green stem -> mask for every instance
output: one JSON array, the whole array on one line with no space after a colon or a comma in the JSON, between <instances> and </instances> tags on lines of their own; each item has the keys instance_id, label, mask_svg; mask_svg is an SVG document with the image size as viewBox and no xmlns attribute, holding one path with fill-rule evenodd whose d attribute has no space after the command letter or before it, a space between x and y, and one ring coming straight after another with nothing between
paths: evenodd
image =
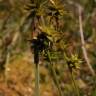
<instances>
[{"instance_id":1,"label":"green stem","mask_svg":"<svg viewBox=\"0 0 96 96\"><path fill-rule=\"evenodd\" d=\"M76 96L80 96L78 86L76 84L73 72L70 72L71 77L74 87L74 92L76 92Z\"/></svg>"},{"instance_id":2,"label":"green stem","mask_svg":"<svg viewBox=\"0 0 96 96\"><path fill-rule=\"evenodd\" d=\"M40 96L39 87L39 64L36 64L35 77L35 96Z\"/></svg>"},{"instance_id":3,"label":"green stem","mask_svg":"<svg viewBox=\"0 0 96 96\"><path fill-rule=\"evenodd\" d=\"M49 65L50 70L52 74L52 77L58 89L59 95L62 96L63 96L59 83L59 81L58 81L56 73L52 65L53 65L51 61L51 58L49 50L47 53L49 60L50 64Z\"/></svg>"}]
</instances>

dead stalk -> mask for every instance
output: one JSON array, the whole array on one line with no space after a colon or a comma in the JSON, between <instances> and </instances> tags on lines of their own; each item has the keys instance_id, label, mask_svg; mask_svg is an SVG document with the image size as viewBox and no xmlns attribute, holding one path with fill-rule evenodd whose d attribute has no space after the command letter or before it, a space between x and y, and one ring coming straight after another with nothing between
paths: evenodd
<instances>
[{"instance_id":1,"label":"dead stalk","mask_svg":"<svg viewBox=\"0 0 96 96\"><path fill-rule=\"evenodd\" d=\"M87 65L89 68L92 75L95 76L95 73L90 63L90 61L88 57L87 51L86 51L84 38L83 31L82 18L82 14L81 16L82 10L80 6L78 6L78 10L79 14L78 12L79 16L79 24L80 32L79 30L81 39L82 49L84 57L85 60Z\"/></svg>"}]
</instances>

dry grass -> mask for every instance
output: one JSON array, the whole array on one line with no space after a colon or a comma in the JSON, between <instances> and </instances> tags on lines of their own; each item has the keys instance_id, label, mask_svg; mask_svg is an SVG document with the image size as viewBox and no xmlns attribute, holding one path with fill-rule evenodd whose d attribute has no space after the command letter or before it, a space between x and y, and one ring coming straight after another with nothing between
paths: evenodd
<instances>
[{"instance_id":1,"label":"dry grass","mask_svg":"<svg viewBox=\"0 0 96 96\"><path fill-rule=\"evenodd\" d=\"M34 63L33 65L30 59L29 61L30 57L30 55L28 58L28 54L26 57L26 55L21 58L17 59L10 63L7 67L8 67L7 70L7 83L5 82L4 81L5 78L2 79L0 83L0 96L2 95L3 96L3 95L6 96L34 96L35 88L35 76L34 71L35 73L34 67ZM41 64L40 71L40 75L42 78L40 80L40 92L41 96L54 96L55 89L53 89L53 86L51 82L50 83L51 79L48 79L51 77L48 77L48 72Z\"/></svg>"}]
</instances>

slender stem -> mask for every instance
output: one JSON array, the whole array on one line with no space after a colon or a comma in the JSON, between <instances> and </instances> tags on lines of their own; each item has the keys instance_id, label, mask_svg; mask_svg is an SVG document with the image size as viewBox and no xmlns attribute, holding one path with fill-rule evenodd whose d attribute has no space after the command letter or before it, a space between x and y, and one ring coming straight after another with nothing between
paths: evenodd
<instances>
[{"instance_id":1,"label":"slender stem","mask_svg":"<svg viewBox=\"0 0 96 96\"><path fill-rule=\"evenodd\" d=\"M7 52L6 60L5 65L4 78L5 76L5 82L7 85L7 81L8 71L8 67L10 60L10 52Z\"/></svg>"},{"instance_id":2,"label":"slender stem","mask_svg":"<svg viewBox=\"0 0 96 96\"><path fill-rule=\"evenodd\" d=\"M79 89L75 81L74 75L73 72L70 72L72 83L73 81L74 88L74 92L76 92L76 95L79 96L80 96L79 91Z\"/></svg>"},{"instance_id":3,"label":"slender stem","mask_svg":"<svg viewBox=\"0 0 96 96\"><path fill-rule=\"evenodd\" d=\"M35 96L40 96L39 87L39 64L36 64L35 77Z\"/></svg>"},{"instance_id":4,"label":"slender stem","mask_svg":"<svg viewBox=\"0 0 96 96\"><path fill-rule=\"evenodd\" d=\"M87 52L85 46L85 42L84 38L83 31L82 18L81 11L82 13L81 8L78 4L78 10L79 14L78 12L79 16L79 22L80 34L82 46L82 49L83 53L86 63L90 70L93 76L95 76L95 73L90 63L90 61L88 57Z\"/></svg>"},{"instance_id":5,"label":"slender stem","mask_svg":"<svg viewBox=\"0 0 96 96\"><path fill-rule=\"evenodd\" d=\"M49 65L50 70L52 74L53 79L58 89L59 95L62 96L63 96L62 91L60 87L59 82L57 78L56 73L52 65L53 65L51 61L51 58L49 50L47 53L49 60L50 64Z\"/></svg>"}]
</instances>

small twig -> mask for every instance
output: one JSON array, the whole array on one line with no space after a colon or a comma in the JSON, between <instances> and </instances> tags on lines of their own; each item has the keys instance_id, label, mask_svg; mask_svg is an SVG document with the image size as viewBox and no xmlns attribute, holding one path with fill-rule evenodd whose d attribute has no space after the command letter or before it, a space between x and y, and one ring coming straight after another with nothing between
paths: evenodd
<instances>
[{"instance_id":1,"label":"small twig","mask_svg":"<svg viewBox=\"0 0 96 96\"><path fill-rule=\"evenodd\" d=\"M80 34L82 46L82 49L83 53L86 63L90 70L93 76L95 76L95 73L90 63L90 61L88 57L86 49L84 45L85 45L84 37L83 32L82 17L81 13L82 11L80 6L78 6L78 10L79 14L78 12L79 16L79 24L80 32L79 30Z\"/></svg>"}]
</instances>

